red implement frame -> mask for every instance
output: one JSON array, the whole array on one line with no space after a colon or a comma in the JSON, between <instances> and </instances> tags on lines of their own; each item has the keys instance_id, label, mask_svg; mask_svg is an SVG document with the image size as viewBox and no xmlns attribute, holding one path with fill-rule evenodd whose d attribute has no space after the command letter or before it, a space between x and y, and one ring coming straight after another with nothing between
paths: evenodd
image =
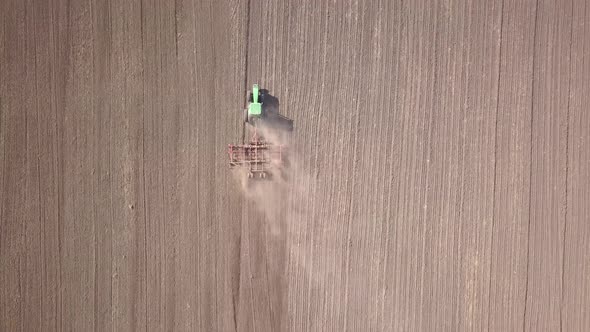
<instances>
[{"instance_id":1,"label":"red implement frame","mask_svg":"<svg viewBox=\"0 0 590 332\"><path fill-rule=\"evenodd\" d=\"M267 144L263 139L259 138L255 131L253 136L249 144L237 145L228 145L228 151L230 162L229 161L230 167L240 167L248 169L249 173L248 172L249 177L253 177L257 176L264 178L273 166L280 165L283 161L283 151L284 149L282 145L277 145Z\"/></svg>"}]
</instances>

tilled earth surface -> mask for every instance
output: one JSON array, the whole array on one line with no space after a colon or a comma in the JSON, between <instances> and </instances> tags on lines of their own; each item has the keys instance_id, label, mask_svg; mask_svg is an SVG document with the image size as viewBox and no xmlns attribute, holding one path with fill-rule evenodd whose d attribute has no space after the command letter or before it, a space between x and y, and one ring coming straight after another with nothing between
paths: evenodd
<instances>
[{"instance_id":1,"label":"tilled earth surface","mask_svg":"<svg viewBox=\"0 0 590 332\"><path fill-rule=\"evenodd\" d=\"M0 331L96 330L263 331L332 331L590 330L590 92L590 8L584 0L427 1L131 0L3 0L0 11ZM280 112L295 120L295 130L289 139L291 166L286 182L243 187L240 178L228 170L226 146L239 141L246 89L256 81L278 98Z\"/></svg>"}]
</instances>

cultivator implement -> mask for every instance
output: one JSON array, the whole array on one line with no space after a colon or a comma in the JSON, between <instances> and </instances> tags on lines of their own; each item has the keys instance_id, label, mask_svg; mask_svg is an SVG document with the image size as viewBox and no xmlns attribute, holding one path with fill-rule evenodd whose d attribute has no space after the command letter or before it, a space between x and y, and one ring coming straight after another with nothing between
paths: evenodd
<instances>
[{"instance_id":1,"label":"cultivator implement","mask_svg":"<svg viewBox=\"0 0 590 332\"><path fill-rule=\"evenodd\" d=\"M238 167L248 170L248 178L265 178L270 174L270 170L281 166L283 162L284 145L275 145L267 143L263 138L257 135L256 130L254 130L254 135L248 144L236 145L228 144L229 163L231 168Z\"/></svg>"}]
</instances>

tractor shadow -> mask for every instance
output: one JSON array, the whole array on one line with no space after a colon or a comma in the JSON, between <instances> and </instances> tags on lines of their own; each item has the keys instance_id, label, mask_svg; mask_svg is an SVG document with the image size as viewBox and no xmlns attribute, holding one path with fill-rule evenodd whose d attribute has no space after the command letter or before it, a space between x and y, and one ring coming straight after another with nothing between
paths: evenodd
<instances>
[{"instance_id":1,"label":"tractor shadow","mask_svg":"<svg viewBox=\"0 0 590 332\"><path fill-rule=\"evenodd\" d=\"M264 94L264 97L263 110L268 113L279 113L279 109L280 105L279 99L275 96L271 94L270 94L269 90L265 89L261 89L259 93Z\"/></svg>"},{"instance_id":2,"label":"tractor shadow","mask_svg":"<svg viewBox=\"0 0 590 332\"><path fill-rule=\"evenodd\" d=\"M265 121L267 125L275 130L292 132L294 128L294 121L284 116L279 113L280 107L280 102L278 98L270 93L267 89L261 89L260 92L264 94L263 111L265 114Z\"/></svg>"}]
</instances>

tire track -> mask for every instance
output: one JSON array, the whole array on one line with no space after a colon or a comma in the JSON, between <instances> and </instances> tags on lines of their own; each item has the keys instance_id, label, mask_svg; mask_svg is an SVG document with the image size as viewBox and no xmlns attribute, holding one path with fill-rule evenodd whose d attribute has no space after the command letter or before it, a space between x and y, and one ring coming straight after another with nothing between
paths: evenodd
<instances>
[{"instance_id":1,"label":"tire track","mask_svg":"<svg viewBox=\"0 0 590 332\"><path fill-rule=\"evenodd\" d=\"M519 2L504 1L503 16L501 71L497 137L498 151L496 165L496 203L492 252L491 278L492 282L490 316L492 330L521 329L524 325L524 300L526 296L527 281L526 263L529 214L530 173L531 165L530 155L532 82L534 40L529 37L533 35L536 1Z\"/></svg>"},{"instance_id":2,"label":"tire track","mask_svg":"<svg viewBox=\"0 0 590 332\"><path fill-rule=\"evenodd\" d=\"M557 331L560 327L560 309L555 298L562 295L562 272L552 266L563 266L563 238L566 214L567 168L567 121L570 77L569 62L571 43L573 2L554 3L542 1L538 3L537 25L538 29L535 42L535 63L533 81L531 148L531 181L529 251L528 291L526 301L525 330L548 329Z\"/></svg>"},{"instance_id":3,"label":"tire track","mask_svg":"<svg viewBox=\"0 0 590 332\"><path fill-rule=\"evenodd\" d=\"M563 291L564 301L561 308L562 320L562 327L566 330L584 330L590 326L589 312L590 302L590 288L587 281L590 274L590 264L587 259L587 254L590 250L587 239L590 234L590 226L587 221L590 217L590 210L586 203L590 198L590 154L587 148L590 141L590 117L586 107L589 97L587 93L589 87L587 78L590 72L590 60L588 56L590 47L590 43L588 23L590 19L590 6L585 2L575 0L574 5L571 63L572 72L571 79L571 90L569 96L570 111L569 115L568 164L567 213L564 256L564 273L565 287Z\"/></svg>"}]
</instances>

